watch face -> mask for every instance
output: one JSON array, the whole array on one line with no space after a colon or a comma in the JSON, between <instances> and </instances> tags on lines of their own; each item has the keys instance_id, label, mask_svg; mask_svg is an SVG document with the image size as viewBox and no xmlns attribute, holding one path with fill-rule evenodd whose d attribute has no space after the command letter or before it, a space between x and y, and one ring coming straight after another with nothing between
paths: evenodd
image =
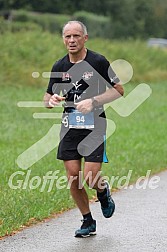
<instances>
[{"instance_id":1,"label":"watch face","mask_svg":"<svg viewBox=\"0 0 167 252\"><path fill-rule=\"evenodd\" d=\"M92 99L92 103L93 107L94 107L98 106L98 102L99 101L95 100L94 96Z\"/></svg>"}]
</instances>

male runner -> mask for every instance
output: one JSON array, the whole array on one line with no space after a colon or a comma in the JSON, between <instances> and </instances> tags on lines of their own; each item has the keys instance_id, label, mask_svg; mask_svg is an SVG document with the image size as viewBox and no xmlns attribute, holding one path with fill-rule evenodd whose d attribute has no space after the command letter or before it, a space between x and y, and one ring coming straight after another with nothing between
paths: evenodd
<instances>
[{"instance_id":1,"label":"male runner","mask_svg":"<svg viewBox=\"0 0 167 252\"><path fill-rule=\"evenodd\" d=\"M107 162L105 150L105 143L106 125L105 114L103 108L103 104L115 100L123 95L123 89L119 82L119 80L111 68L107 59L103 56L86 48L85 43L88 39L87 29L84 24L78 21L70 21L64 25L62 33L64 43L69 53L59 60L53 65L50 79L48 87L44 97L45 107L52 108L64 100L64 110L62 118L62 125L60 135L60 141L58 149L57 158L63 160L66 170L68 179L75 178L72 183L70 188L71 194L79 209L83 217L83 223L80 229L76 230L75 237L86 237L96 233L96 222L93 218L90 210L88 197L84 187L79 187L80 180L79 175L81 171L81 159L84 158L84 168L83 166L84 177L89 187L97 190L97 196L100 202L103 215L107 218L111 217L115 209L115 204L111 196L108 182L103 180L100 175L102 162Z\"/></svg>"}]
</instances>

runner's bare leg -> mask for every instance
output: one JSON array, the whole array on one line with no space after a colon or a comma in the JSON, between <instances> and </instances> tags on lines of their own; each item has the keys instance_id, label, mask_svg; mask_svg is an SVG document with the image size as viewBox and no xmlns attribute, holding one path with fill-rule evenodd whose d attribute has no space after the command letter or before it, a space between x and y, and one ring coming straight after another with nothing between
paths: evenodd
<instances>
[{"instance_id":1,"label":"runner's bare leg","mask_svg":"<svg viewBox=\"0 0 167 252\"><path fill-rule=\"evenodd\" d=\"M81 171L81 160L71 160L67 161L64 161L64 164L66 169L68 180L70 179L70 176L74 176L73 177L77 176L77 179L73 180L72 185L71 183L70 188L71 194L79 209L82 215L84 215L90 212L88 195L87 195L86 191L84 187L79 188L79 171Z\"/></svg>"},{"instance_id":2,"label":"runner's bare leg","mask_svg":"<svg viewBox=\"0 0 167 252\"><path fill-rule=\"evenodd\" d=\"M95 189L99 192L102 192L104 189L104 182L102 180L102 176L101 178L100 174L102 163L98 162L85 162L84 167L84 178L85 178L87 183L89 187Z\"/></svg>"}]
</instances>

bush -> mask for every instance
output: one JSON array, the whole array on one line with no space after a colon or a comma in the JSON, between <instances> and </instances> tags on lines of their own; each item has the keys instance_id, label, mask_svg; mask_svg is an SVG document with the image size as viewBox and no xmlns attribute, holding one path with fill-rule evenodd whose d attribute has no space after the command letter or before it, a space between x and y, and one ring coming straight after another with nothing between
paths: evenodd
<instances>
[{"instance_id":1,"label":"bush","mask_svg":"<svg viewBox=\"0 0 167 252\"><path fill-rule=\"evenodd\" d=\"M113 37L113 29L111 29L111 22L110 17L106 17L101 15L98 15L91 13L83 11L76 12L73 16L60 14L51 14L47 13L43 14L35 12L31 12L23 10L13 10L12 12L11 10L12 21L13 25L10 25L12 31L25 29L29 29L31 26L33 30L35 27L36 29L35 24L41 27L43 31L48 31L52 33L57 33L61 34L63 25L70 20L78 20L84 23L90 31L90 37L114 38ZM34 26L32 25L34 22Z\"/></svg>"},{"instance_id":2,"label":"bush","mask_svg":"<svg viewBox=\"0 0 167 252\"><path fill-rule=\"evenodd\" d=\"M35 12L29 12L21 10L16 11L16 10L12 12L13 14L13 20L16 21L27 22L32 22L37 24L42 27L43 30L52 32L52 33L56 32L61 33L62 28L65 22L66 23L70 18L71 17L67 15L55 14L51 14L45 13L47 14L42 14Z\"/></svg>"},{"instance_id":3,"label":"bush","mask_svg":"<svg viewBox=\"0 0 167 252\"><path fill-rule=\"evenodd\" d=\"M25 22L29 21L29 17L27 16L29 16L29 12L28 12L24 10L21 10L17 11L12 11L12 19L15 21Z\"/></svg>"},{"instance_id":4,"label":"bush","mask_svg":"<svg viewBox=\"0 0 167 252\"><path fill-rule=\"evenodd\" d=\"M6 32L13 32L28 31L32 31L39 30L42 28L39 25L32 22L22 22L18 21L14 22L3 20L1 17L0 22L0 34L2 34Z\"/></svg>"},{"instance_id":5,"label":"bush","mask_svg":"<svg viewBox=\"0 0 167 252\"><path fill-rule=\"evenodd\" d=\"M90 29L90 37L112 37L111 30L111 25L110 18L108 17L103 16L83 11L78 12L74 13L74 17L73 18L82 22L87 26L89 32Z\"/></svg>"}]
</instances>

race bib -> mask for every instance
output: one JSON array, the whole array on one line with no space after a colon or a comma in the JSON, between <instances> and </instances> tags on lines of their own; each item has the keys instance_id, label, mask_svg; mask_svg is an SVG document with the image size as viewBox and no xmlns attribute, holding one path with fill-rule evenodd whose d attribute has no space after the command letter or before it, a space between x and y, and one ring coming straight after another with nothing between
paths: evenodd
<instances>
[{"instance_id":1,"label":"race bib","mask_svg":"<svg viewBox=\"0 0 167 252\"><path fill-rule=\"evenodd\" d=\"M77 110L72 111L74 112L69 113L68 119L69 121L69 128L84 129L90 129L94 128L94 113L92 112L88 112L90 113L84 114L82 113Z\"/></svg>"}]
</instances>

